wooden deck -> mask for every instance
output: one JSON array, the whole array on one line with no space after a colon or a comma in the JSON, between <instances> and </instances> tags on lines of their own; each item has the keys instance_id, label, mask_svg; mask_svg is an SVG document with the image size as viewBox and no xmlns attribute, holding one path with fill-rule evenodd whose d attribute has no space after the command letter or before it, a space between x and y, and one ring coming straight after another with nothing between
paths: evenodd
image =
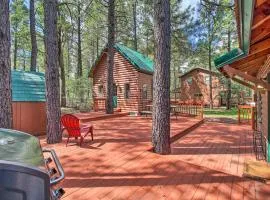
<instances>
[{"instance_id":1,"label":"wooden deck","mask_svg":"<svg viewBox=\"0 0 270 200\"><path fill-rule=\"evenodd\" d=\"M226 124L211 122L205 123L173 144L171 155L161 156L148 151L151 146L150 140L151 136L151 120L137 117L122 117L93 122L95 129L94 134L95 138L94 142L87 142L81 148L76 145L65 147L64 143L53 145L47 145L43 138L41 142L42 146L49 146L56 149L66 173L66 178L62 184L66 192L64 199L68 200L109 199L143 199L147 200L166 199L237 199L269 199L270 189L268 185L248 179L242 177L243 163L245 159L254 159L251 146L252 138L248 133L249 126L239 126L235 124ZM172 131L173 135L186 128L197 123L196 119L181 117L177 120L172 120Z\"/></svg>"}]
</instances>

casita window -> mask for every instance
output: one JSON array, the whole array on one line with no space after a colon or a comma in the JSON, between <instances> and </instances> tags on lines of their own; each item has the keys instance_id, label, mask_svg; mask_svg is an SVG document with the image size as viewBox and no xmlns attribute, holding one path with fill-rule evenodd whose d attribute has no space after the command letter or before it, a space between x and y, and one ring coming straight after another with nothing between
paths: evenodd
<instances>
[{"instance_id":1,"label":"casita window","mask_svg":"<svg viewBox=\"0 0 270 200\"><path fill-rule=\"evenodd\" d=\"M200 93L195 93L194 96L197 97L201 97L204 96Z\"/></svg>"},{"instance_id":2,"label":"casita window","mask_svg":"<svg viewBox=\"0 0 270 200\"><path fill-rule=\"evenodd\" d=\"M147 99L148 95L147 97L147 93L148 87L147 89L147 84L145 84L143 85L143 89L142 93L143 91L142 96L143 99Z\"/></svg>"},{"instance_id":3,"label":"casita window","mask_svg":"<svg viewBox=\"0 0 270 200\"><path fill-rule=\"evenodd\" d=\"M125 92L124 96L125 94L125 99L129 99L130 97L130 84L125 84Z\"/></svg>"},{"instance_id":4,"label":"casita window","mask_svg":"<svg viewBox=\"0 0 270 200\"><path fill-rule=\"evenodd\" d=\"M208 75L206 75L205 78L205 82L208 86L210 81L210 76Z\"/></svg>"},{"instance_id":5,"label":"casita window","mask_svg":"<svg viewBox=\"0 0 270 200\"><path fill-rule=\"evenodd\" d=\"M190 86L192 83L193 79L194 78L190 77L187 79L187 82Z\"/></svg>"},{"instance_id":6,"label":"casita window","mask_svg":"<svg viewBox=\"0 0 270 200\"><path fill-rule=\"evenodd\" d=\"M98 94L99 96L103 96L103 85L99 85L98 88Z\"/></svg>"}]
</instances>

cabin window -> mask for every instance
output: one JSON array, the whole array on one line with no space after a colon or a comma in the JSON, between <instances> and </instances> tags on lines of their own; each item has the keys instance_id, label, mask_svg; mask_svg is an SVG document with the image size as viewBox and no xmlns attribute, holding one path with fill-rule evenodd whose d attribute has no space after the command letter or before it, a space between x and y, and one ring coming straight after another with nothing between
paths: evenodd
<instances>
[{"instance_id":1,"label":"cabin window","mask_svg":"<svg viewBox=\"0 0 270 200\"><path fill-rule=\"evenodd\" d=\"M195 97L199 97L203 96L202 93L195 93L194 95Z\"/></svg>"},{"instance_id":2,"label":"cabin window","mask_svg":"<svg viewBox=\"0 0 270 200\"><path fill-rule=\"evenodd\" d=\"M129 99L130 97L130 84L125 84L125 99Z\"/></svg>"},{"instance_id":3,"label":"cabin window","mask_svg":"<svg viewBox=\"0 0 270 200\"><path fill-rule=\"evenodd\" d=\"M148 93L148 88L147 84L144 84L143 87L142 93L142 97L143 99L147 99L148 98L147 91Z\"/></svg>"},{"instance_id":4,"label":"cabin window","mask_svg":"<svg viewBox=\"0 0 270 200\"><path fill-rule=\"evenodd\" d=\"M190 77L187 79L187 82L190 86L192 83L193 79L194 78Z\"/></svg>"},{"instance_id":5,"label":"cabin window","mask_svg":"<svg viewBox=\"0 0 270 200\"><path fill-rule=\"evenodd\" d=\"M121 92L122 94L122 87L119 86L118 89L120 94Z\"/></svg>"},{"instance_id":6,"label":"cabin window","mask_svg":"<svg viewBox=\"0 0 270 200\"><path fill-rule=\"evenodd\" d=\"M211 76L207 75L205 77L205 82L208 86L209 85L210 77Z\"/></svg>"},{"instance_id":7,"label":"cabin window","mask_svg":"<svg viewBox=\"0 0 270 200\"><path fill-rule=\"evenodd\" d=\"M117 96L117 85L115 84L113 84L113 96Z\"/></svg>"},{"instance_id":8,"label":"cabin window","mask_svg":"<svg viewBox=\"0 0 270 200\"><path fill-rule=\"evenodd\" d=\"M104 90L103 85L99 85L98 88L98 94L99 96L103 96L103 94Z\"/></svg>"}]
</instances>

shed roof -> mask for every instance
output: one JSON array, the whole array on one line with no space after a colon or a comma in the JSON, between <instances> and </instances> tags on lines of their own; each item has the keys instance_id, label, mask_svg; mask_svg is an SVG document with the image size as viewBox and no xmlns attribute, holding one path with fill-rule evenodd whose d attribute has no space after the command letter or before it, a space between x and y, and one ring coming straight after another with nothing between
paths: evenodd
<instances>
[{"instance_id":1,"label":"shed roof","mask_svg":"<svg viewBox=\"0 0 270 200\"><path fill-rule=\"evenodd\" d=\"M148 57L139 52L125 46L121 44L117 43L116 45L115 43L114 49L118 52L131 63L134 68L139 71L143 73L149 74L153 74L154 68L154 62ZM107 48L105 48L101 54L99 58L95 64L91 67L89 75L91 77L93 76L93 72L95 68L98 64L102 56L107 50Z\"/></svg>"},{"instance_id":2,"label":"shed roof","mask_svg":"<svg viewBox=\"0 0 270 200\"><path fill-rule=\"evenodd\" d=\"M12 97L12 101L17 102L45 102L45 78L44 73L36 72L13 71L12 71L11 74L12 79L11 77Z\"/></svg>"}]
</instances>

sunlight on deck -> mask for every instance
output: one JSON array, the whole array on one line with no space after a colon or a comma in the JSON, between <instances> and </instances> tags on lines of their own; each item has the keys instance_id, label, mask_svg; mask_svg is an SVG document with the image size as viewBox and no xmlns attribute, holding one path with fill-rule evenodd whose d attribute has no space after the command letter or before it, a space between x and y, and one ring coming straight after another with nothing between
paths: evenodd
<instances>
[{"instance_id":1,"label":"sunlight on deck","mask_svg":"<svg viewBox=\"0 0 270 200\"><path fill-rule=\"evenodd\" d=\"M151 119L136 117L122 117L92 122L94 126L94 139L92 143L89 138L81 148L75 143L66 147L64 143L53 145L47 145L44 139L41 139L42 146L48 146L56 149L66 173L66 178L62 184L66 191L64 199L74 199L78 200L89 199L189 199L266 199L270 192L269 186L242 177L243 160L247 158L254 159L251 148L252 138L248 133L249 127L230 124L207 122L172 145L172 154L165 156L158 155L148 151L151 147ZM198 122L195 118L181 117L177 120L172 118L172 135Z\"/></svg>"}]
</instances>

